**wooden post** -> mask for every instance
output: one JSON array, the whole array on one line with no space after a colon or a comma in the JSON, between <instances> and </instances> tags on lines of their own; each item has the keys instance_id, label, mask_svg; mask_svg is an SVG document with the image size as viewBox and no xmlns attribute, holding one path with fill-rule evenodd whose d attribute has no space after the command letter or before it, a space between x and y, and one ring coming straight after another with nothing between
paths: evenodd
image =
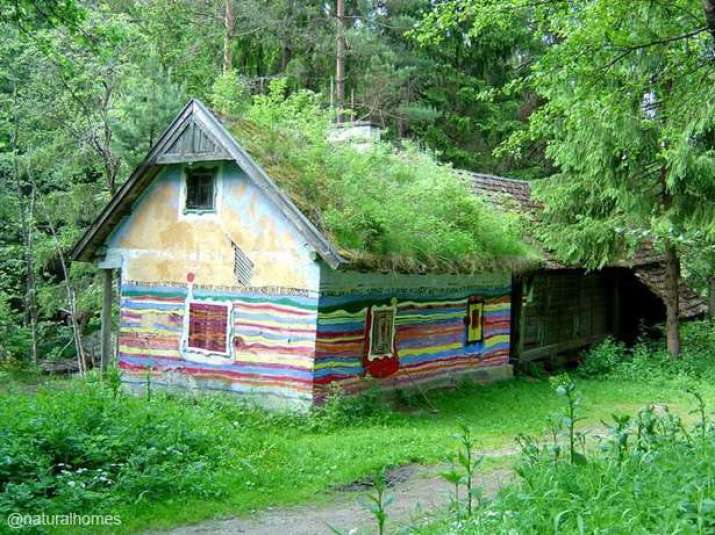
<instances>
[{"instance_id":1,"label":"wooden post","mask_svg":"<svg viewBox=\"0 0 715 535\"><path fill-rule=\"evenodd\" d=\"M526 323L527 302L526 301L529 289L528 286L528 278L532 275L524 275L521 279L521 284L519 316L518 323L519 321L518 330L518 350L519 360L524 358L525 343Z\"/></svg>"},{"instance_id":2,"label":"wooden post","mask_svg":"<svg viewBox=\"0 0 715 535\"><path fill-rule=\"evenodd\" d=\"M112 329L112 313L113 291L113 273L111 269L103 269L103 299L101 313L101 352L100 369L103 374L106 371L109 364L112 359L113 349L111 341Z\"/></svg>"},{"instance_id":3,"label":"wooden post","mask_svg":"<svg viewBox=\"0 0 715 535\"><path fill-rule=\"evenodd\" d=\"M621 277L620 272L615 272L611 278L613 283L612 310L612 334L616 339L620 339L623 335L622 324L622 317L621 286Z\"/></svg>"}]
</instances>

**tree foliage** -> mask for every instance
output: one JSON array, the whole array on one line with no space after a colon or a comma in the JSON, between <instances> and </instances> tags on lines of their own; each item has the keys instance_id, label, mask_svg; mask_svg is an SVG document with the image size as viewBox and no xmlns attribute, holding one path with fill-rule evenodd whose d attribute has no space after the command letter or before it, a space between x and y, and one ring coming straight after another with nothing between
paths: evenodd
<instances>
[{"instance_id":1,"label":"tree foliage","mask_svg":"<svg viewBox=\"0 0 715 535\"><path fill-rule=\"evenodd\" d=\"M509 28L520 18L545 45L542 54L535 59L516 85L539 96L539 107L531 114L528 129L515 131L504 146L518 151L524 140L546 143L545 154L555 167L554 176L538 185L537 195L545 207L540 233L543 242L564 260L596 269L631 256L638 250L653 247L665 254L669 345L673 353L677 353L678 282L682 255L699 242L714 243L715 215L711 200L715 193L715 28L707 15L712 2L696 0L634 2L617 0L589 0L534 3L526 0L473 0L466 2L445 2L433 17L432 26L454 28L466 18L472 21L469 35L484 36L493 25Z\"/></svg>"}]
</instances>

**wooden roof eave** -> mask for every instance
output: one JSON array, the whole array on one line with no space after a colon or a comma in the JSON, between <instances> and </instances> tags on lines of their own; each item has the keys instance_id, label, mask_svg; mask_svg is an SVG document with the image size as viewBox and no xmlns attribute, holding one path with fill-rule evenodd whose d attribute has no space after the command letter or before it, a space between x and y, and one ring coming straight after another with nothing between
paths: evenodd
<instances>
[{"instance_id":1,"label":"wooden roof eave","mask_svg":"<svg viewBox=\"0 0 715 535\"><path fill-rule=\"evenodd\" d=\"M266 173L236 141L215 116L198 100L192 99L184 108L164 132L145 159L134 171L130 177L115 194L93 223L85 232L71 252L72 260L89 262L94 261L98 255L98 250L115 227L128 212L135 201L157 174L163 163L159 159L165 149L174 142L186 126L188 120L192 117L216 139L228 153L229 159L234 160L277 207L290 223L299 231L306 241L329 266L335 269L346 262L333 245L303 214L278 187Z\"/></svg>"}]
</instances>

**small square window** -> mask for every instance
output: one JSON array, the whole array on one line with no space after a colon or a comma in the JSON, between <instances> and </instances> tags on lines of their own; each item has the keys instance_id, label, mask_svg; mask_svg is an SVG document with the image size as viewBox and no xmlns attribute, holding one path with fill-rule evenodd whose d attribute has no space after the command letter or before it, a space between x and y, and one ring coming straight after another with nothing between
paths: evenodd
<instances>
[{"instance_id":1,"label":"small square window","mask_svg":"<svg viewBox=\"0 0 715 535\"><path fill-rule=\"evenodd\" d=\"M467 343L474 343L482 341L483 337L483 318L484 302L478 299L474 298L469 300L467 308L467 316L466 320L467 326Z\"/></svg>"},{"instance_id":2,"label":"small square window","mask_svg":"<svg viewBox=\"0 0 715 535\"><path fill-rule=\"evenodd\" d=\"M209 211L214 210L215 202L215 180L216 174L214 170L200 169L188 171L186 181L186 210L205 210Z\"/></svg>"},{"instance_id":3,"label":"small square window","mask_svg":"<svg viewBox=\"0 0 715 535\"><path fill-rule=\"evenodd\" d=\"M377 357L392 356L394 352L394 327L395 309L391 307L385 308L376 308L372 309L370 332L370 346L369 357Z\"/></svg>"},{"instance_id":4,"label":"small square window","mask_svg":"<svg viewBox=\"0 0 715 535\"><path fill-rule=\"evenodd\" d=\"M188 347L192 349L198 349L212 352L223 353L227 353L227 341L228 307L224 305L211 304L205 303L190 303L189 308L189 324Z\"/></svg>"}]
</instances>

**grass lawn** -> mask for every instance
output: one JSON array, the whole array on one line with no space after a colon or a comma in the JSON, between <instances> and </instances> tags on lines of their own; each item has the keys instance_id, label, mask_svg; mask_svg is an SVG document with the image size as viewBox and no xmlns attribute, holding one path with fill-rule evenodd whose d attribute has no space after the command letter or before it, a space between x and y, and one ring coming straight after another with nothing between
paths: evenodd
<instances>
[{"instance_id":1,"label":"grass lawn","mask_svg":"<svg viewBox=\"0 0 715 535\"><path fill-rule=\"evenodd\" d=\"M221 432L214 437L216 441L240 444L240 453L228 461L225 469L218 472L214 481L226 489L223 497L194 499L185 496L155 500L149 494L136 502L114 507L111 512L123 517L123 532L182 525L220 515L241 515L270 506L288 505L330 499L330 489L370 474L383 466L414 462L427 464L440 462L458 446L454 436L460 418L469 424L478 438L480 449L490 450L514 447L514 436L520 433L541 435L545 427L545 418L560 409L562 403L546 380L517 379L508 382L485 386L472 385L458 390L427 393L437 412L420 408L393 413L382 421L361 420L341 421L327 429L310 431L288 418L270 418L243 426L236 422L235 436ZM607 380L579 380L578 386L583 398L582 409L585 420L578 425L582 428L594 427L614 413L635 413L648 403L667 404L673 411L687 418L693 406L693 398L673 382L656 386ZM712 407L715 400L715 387L709 385L699 388ZM188 404L186 400L156 397L151 404ZM140 398L127 398L127 410L146 401ZM13 396L35 396L39 393L25 390L14 390ZM230 419L236 416L229 411L220 412L213 417ZM489 464L509 461L501 458ZM196 411L206 410L199 404Z\"/></svg>"},{"instance_id":2,"label":"grass lawn","mask_svg":"<svg viewBox=\"0 0 715 535\"><path fill-rule=\"evenodd\" d=\"M114 400L106 389L77 380L56 381L37 386L5 377L0 377L0 433L15 433L19 446L7 450L10 458L34 443L40 452L53 452L37 474L57 472L58 459L71 466L105 466L119 457L135 468L131 476L116 474L116 481L125 480L122 492L104 489L110 500L90 502L52 486L53 501L6 501L6 508L22 503L26 513L54 503L57 511L119 514L123 520L121 531L111 527L112 532L132 533L149 528L167 528L221 516L238 516L269 507L331 500L333 488L370 475L383 466L410 463L432 464L441 462L457 449L457 425L460 420L468 423L478 440L478 449L486 453L515 448L514 437L520 433L543 436L546 418L563 408L563 399L555 395L549 381L523 378L486 386L470 385L458 389L428 392L429 405L417 396L417 402L397 411L379 411L377 417L339 417L324 426L319 417L280 416L247 409L226 396L194 398L154 394L150 402L144 397L122 396ZM688 421L695 402L681 381L662 381L657 385L610 379L581 379L576 382L582 398L580 429L595 428L614 414L634 414L649 403L664 404ZM156 451L184 443L189 445L175 455L191 455L192 448L204 456L192 464L172 455L157 456ZM715 386L705 381L697 385L710 407L715 406ZM187 475L192 485L176 489L178 472L188 466L196 473ZM488 460L487 467L508 464L514 460L502 455ZM204 459L218 458L214 466L207 466ZM16 481L33 480L33 476L22 474ZM25 459L24 471L36 461ZM0 494L0 513L3 509L3 494ZM0 462L0 483L4 473Z\"/></svg>"}]
</instances>

